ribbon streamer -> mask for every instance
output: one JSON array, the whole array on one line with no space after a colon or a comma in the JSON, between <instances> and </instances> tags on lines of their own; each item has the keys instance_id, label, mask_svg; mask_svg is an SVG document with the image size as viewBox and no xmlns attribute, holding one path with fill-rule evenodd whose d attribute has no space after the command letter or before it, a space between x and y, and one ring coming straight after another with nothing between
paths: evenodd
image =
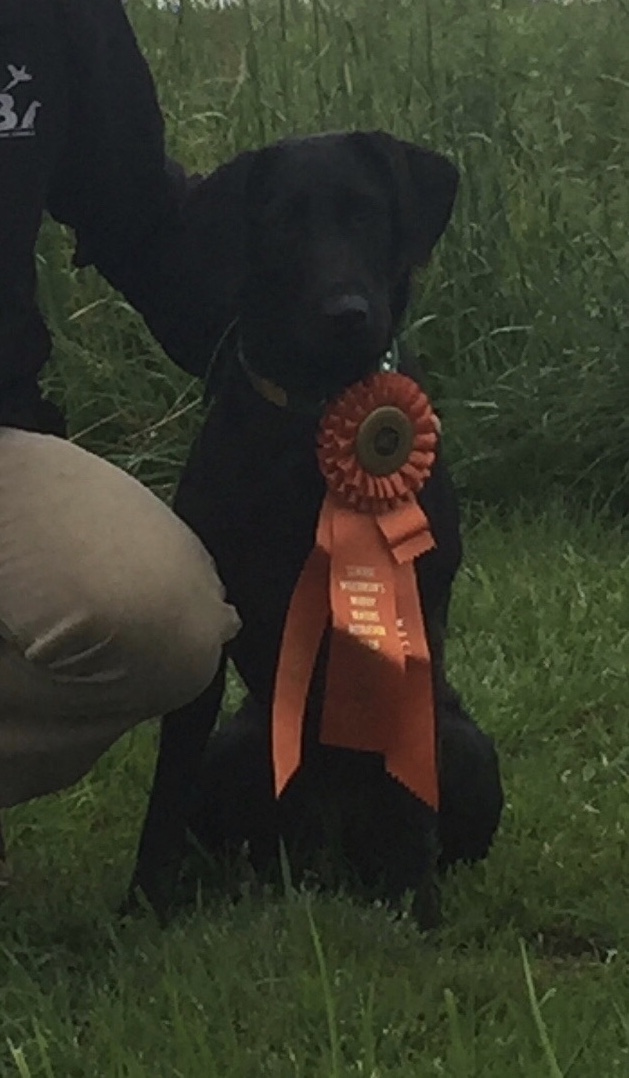
<instances>
[{"instance_id":1,"label":"ribbon streamer","mask_svg":"<svg viewBox=\"0 0 629 1078\"><path fill-rule=\"evenodd\" d=\"M329 488L320 511L314 548L307 559L289 605L277 669L273 713L273 751L276 796L280 795L301 764L304 710L319 647L331 619L331 638L320 737L325 745L382 754L388 772L433 809L439 807L431 663L413 562L434 546L427 518L414 496L430 473L436 441L435 417L424 394L412 380L396 373L381 373L347 391L323 417L319 439L319 461ZM362 467L357 451L361 430L384 405L398 409L412 426L411 450L392 472L375 476Z\"/></svg>"}]
</instances>

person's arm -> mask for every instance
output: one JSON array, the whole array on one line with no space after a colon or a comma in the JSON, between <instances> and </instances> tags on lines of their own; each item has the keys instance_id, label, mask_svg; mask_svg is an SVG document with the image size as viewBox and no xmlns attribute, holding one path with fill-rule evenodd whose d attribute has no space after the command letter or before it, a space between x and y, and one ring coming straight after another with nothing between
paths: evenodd
<instances>
[{"instance_id":1,"label":"person's arm","mask_svg":"<svg viewBox=\"0 0 629 1078\"><path fill-rule=\"evenodd\" d=\"M172 286L177 281L180 297L185 294L178 240L179 208L193 182L164 152L164 125L151 76L119 0L10 0L0 1L0 425L64 434L64 419L50 402L42 400L38 379L50 353L50 339L36 302L35 247L44 209L77 233L77 264L92 264L137 308L169 355L185 369L201 374L204 357L190 358L194 350L176 327L182 320Z\"/></svg>"},{"instance_id":2,"label":"person's arm","mask_svg":"<svg viewBox=\"0 0 629 1078\"><path fill-rule=\"evenodd\" d=\"M50 184L46 207L55 219L71 227L76 235L76 262L78 266L93 265L145 319L152 333L174 361L192 373L200 373L200 363L177 339L170 326L178 320L175 296L171 294L172 266L180 261L177 250L181 229L180 209L197 178L187 177L182 167L165 156L164 123L151 74L139 47L120 0L57 0L64 18L64 37L67 46L68 122L65 152L61 155Z\"/></svg>"},{"instance_id":3,"label":"person's arm","mask_svg":"<svg viewBox=\"0 0 629 1078\"><path fill-rule=\"evenodd\" d=\"M46 189L63 142L65 118L63 84L65 67L52 0L0 0L0 425L63 433L63 419L53 405L41 400L37 378L50 353L50 339L36 304L35 247L46 199Z\"/></svg>"}]
</instances>

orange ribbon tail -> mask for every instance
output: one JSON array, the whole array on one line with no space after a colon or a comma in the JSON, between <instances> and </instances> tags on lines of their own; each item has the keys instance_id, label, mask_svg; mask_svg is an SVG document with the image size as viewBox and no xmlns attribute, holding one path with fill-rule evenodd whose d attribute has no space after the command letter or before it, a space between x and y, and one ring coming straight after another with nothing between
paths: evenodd
<instances>
[{"instance_id":1,"label":"orange ribbon tail","mask_svg":"<svg viewBox=\"0 0 629 1078\"><path fill-rule=\"evenodd\" d=\"M301 758L303 717L310 684L319 648L329 617L328 591L329 587L329 559L324 548L318 541L307 559L291 599L284 628L276 676L272 724L272 742L276 796L279 796L299 766Z\"/></svg>"},{"instance_id":2,"label":"orange ribbon tail","mask_svg":"<svg viewBox=\"0 0 629 1078\"><path fill-rule=\"evenodd\" d=\"M309 687L321 640L331 613L332 633L321 728L321 742L331 746L382 754L389 773L425 802L436 809L438 796L430 658L412 560L434 546L425 516L415 500L378 517L344 508L327 494L322 507L315 546L301 574L288 611L278 667L273 714L273 751L276 793L278 797L300 764L303 720Z\"/></svg>"}]
</instances>

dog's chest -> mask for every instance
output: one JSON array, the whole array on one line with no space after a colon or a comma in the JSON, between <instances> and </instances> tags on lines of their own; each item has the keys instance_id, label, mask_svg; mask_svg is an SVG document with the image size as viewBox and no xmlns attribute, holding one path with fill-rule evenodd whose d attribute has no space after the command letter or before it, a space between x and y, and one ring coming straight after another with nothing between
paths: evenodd
<instances>
[{"instance_id":1,"label":"dog's chest","mask_svg":"<svg viewBox=\"0 0 629 1078\"><path fill-rule=\"evenodd\" d=\"M296 422L232 423L226 415L210 416L201 435L195 481L195 499L201 495L208 509L203 514L202 538L214 556L231 599L238 605L243 617L268 616L275 607L285 610L301 569L314 542L318 517L325 491L324 482L317 465L315 431L310 429L300 430Z\"/></svg>"},{"instance_id":2,"label":"dog's chest","mask_svg":"<svg viewBox=\"0 0 629 1078\"><path fill-rule=\"evenodd\" d=\"M287 609L301 570L315 542L317 522L326 489L316 458L316 424L289 415L277 417L274 411L235 413L225 406L211 411L184 473L177 498L177 510L199 536L214 557L229 599L238 609L244 626L233 646L233 656L243 676L258 697L269 695ZM425 615L430 617L452 580L459 558L457 523L437 492L444 490L444 476L438 482L430 481L420 497L432 525L437 548L422 558L418 568Z\"/></svg>"}]
</instances>

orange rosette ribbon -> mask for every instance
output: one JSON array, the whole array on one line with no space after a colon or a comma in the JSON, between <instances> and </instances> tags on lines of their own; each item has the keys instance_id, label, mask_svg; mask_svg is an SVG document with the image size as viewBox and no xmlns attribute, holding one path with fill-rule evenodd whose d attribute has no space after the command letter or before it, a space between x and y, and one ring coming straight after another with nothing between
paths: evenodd
<instances>
[{"instance_id":1,"label":"orange rosette ribbon","mask_svg":"<svg viewBox=\"0 0 629 1078\"><path fill-rule=\"evenodd\" d=\"M318 432L318 462L328 485L318 521L315 544L300 575L288 609L276 675L272 729L276 796L281 794L301 763L304 713L312 675L323 635L331 619L331 636L320 735L322 744L383 755L387 772L435 810L439 804L431 662L413 561L435 546L425 514L415 498L428 477L434 460L439 425L425 394L413 380L398 373L381 372L349 388L324 414Z\"/></svg>"}]
</instances>

